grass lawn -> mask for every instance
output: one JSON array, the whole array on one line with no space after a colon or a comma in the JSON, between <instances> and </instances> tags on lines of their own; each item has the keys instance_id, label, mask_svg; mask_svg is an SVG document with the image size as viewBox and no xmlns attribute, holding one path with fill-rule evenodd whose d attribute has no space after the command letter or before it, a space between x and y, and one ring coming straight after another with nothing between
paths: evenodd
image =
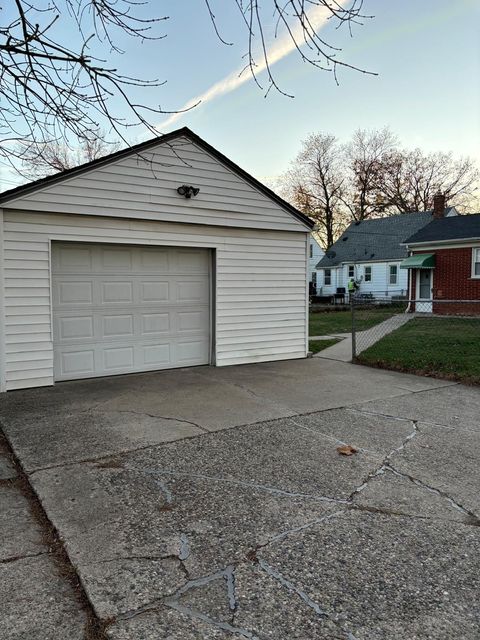
<instances>
[{"instance_id":1,"label":"grass lawn","mask_svg":"<svg viewBox=\"0 0 480 640\"><path fill-rule=\"evenodd\" d=\"M350 310L345 310L341 311L331 311L311 312L309 316L309 335L316 336L351 332L352 323ZM398 313L402 313L406 305L398 304L381 307L370 306L364 309L360 308L355 309L356 319L357 331L368 329Z\"/></svg>"},{"instance_id":2,"label":"grass lawn","mask_svg":"<svg viewBox=\"0 0 480 640\"><path fill-rule=\"evenodd\" d=\"M309 350L314 354L319 352L339 342L339 340L332 338L333 339L317 340L309 340Z\"/></svg>"},{"instance_id":3,"label":"grass lawn","mask_svg":"<svg viewBox=\"0 0 480 640\"><path fill-rule=\"evenodd\" d=\"M398 370L480 384L480 318L476 319L449 318L415 318L387 336L358 356L360 363Z\"/></svg>"}]
</instances>

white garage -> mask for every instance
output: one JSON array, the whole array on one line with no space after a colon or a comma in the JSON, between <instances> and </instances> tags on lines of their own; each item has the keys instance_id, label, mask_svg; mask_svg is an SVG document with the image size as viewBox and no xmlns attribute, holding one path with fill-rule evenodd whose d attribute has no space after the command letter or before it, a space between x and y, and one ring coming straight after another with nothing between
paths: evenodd
<instances>
[{"instance_id":1,"label":"white garage","mask_svg":"<svg viewBox=\"0 0 480 640\"><path fill-rule=\"evenodd\" d=\"M6 192L0 198L0 293L3 304L0 313L0 387L2 391L53 384L58 381L199 365L226 365L305 357L308 344L307 312L308 308L307 268L310 221L186 128L77 168Z\"/></svg>"}]
</instances>

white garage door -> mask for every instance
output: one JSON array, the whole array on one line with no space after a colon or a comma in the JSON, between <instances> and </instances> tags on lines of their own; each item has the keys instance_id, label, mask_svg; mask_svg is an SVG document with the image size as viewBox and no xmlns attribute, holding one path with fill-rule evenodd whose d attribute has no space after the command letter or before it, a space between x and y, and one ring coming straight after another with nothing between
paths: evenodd
<instances>
[{"instance_id":1,"label":"white garage door","mask_svg":"<svg viewBox=\"0 0 480 640\"><path fill-rule=\"evenodd\" d=\"M194 365L208 364L210 351L210 321L209 284L210 254L207 249L124 246L94 244L52 243L52 270L55 380L65 380Z\"/></svg>"}]
</instances>

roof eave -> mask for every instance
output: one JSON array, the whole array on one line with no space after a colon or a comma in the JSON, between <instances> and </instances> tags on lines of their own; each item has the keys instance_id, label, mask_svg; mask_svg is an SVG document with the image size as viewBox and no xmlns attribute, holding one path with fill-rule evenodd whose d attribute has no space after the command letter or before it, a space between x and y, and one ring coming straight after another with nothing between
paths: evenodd
<instances>
[{"instance_id":1,"label":"roof eave","mask_svg":"<svg viewBox=\"0 0 480 640\"><path fill-rule=\"evenodd\" d=\"M425 246L435 245L442 244L449 244L475 242L480 242L480 237L469 237L465 238L461 238L438 240L428 240L417 242L410 242L402 243L402 246L410 247Z\"/></svg>"}]
</instances>

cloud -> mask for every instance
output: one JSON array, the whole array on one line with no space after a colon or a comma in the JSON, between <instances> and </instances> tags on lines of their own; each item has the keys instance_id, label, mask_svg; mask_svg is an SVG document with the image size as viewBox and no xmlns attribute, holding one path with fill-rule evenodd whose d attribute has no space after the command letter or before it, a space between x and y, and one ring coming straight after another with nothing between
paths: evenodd
<instances>
[{"instance_id":1,"label":"cloud","mask_svg":"<svg viewBox=\"0 0 480 640\"><path fill-rule=\"evenodd\" d=\"M198 109L218 97L232 92L251 79L251 75L248 69L243 72L239 70L233 72L214 84L201 94L194 97L181 107L178 112L174 113L156 127L160 130L164 131L186 115L183 111L190 109L200 102ZM287 56L296 49L294 41L301 42L303 35L302 25L298 22L291 30L293 38L287 31L270 46L268 56L268 62L270 67ZM325 25L331 13L323 6L316 6L311 8L308 14L308 19L312 28L317 31ZM257 75L266 69L266 61L262 59L257 63L256 70Z\"/></svg>"}]
</instances>

